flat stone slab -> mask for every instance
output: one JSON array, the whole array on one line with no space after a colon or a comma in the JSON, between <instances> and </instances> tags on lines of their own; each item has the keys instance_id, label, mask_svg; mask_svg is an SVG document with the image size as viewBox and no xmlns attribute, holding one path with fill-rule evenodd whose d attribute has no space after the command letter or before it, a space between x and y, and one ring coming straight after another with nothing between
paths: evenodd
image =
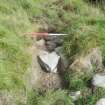
<instances>
[{"instance_id":1,"label":"flat stone slab","mask_svg":"<svg viewBox=\"0 0 105 105\"><path fill-rule=\"evenodd\" d=\"M60 59L60 58L59 54L58 56L56 52L52 52L50 53L46 51L41 51L41 52L38 56L38 61L42 68L49 72L51 72L56 73L57 71L57 66Z\"/></svg>"},{"instance_id":2,"label":"flat stone slab","mask_svg":"<svg viewBox=\"0 0 105 105\"><path fill-rule=\"evenodd\" d=\"M97 74L95 75L94 76L92 82L93 85L97 87L101 87L105 88L105 75Z\"/></svg>"}]
</instances>

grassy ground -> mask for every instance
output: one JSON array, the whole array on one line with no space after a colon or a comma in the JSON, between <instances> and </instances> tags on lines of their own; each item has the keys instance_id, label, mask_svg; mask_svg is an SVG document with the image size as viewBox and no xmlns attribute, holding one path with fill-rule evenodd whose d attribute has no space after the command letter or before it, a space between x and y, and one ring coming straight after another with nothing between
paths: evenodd
<instances>
[{"instance_id":1,"label":"grassy ground","mask_svg":"<svg viewBox=\"0 0 105 105\"><path fill-rule=\"evenodd\" d=\"M100 46L102 50L103 54L103 62L105 59L104 55L105 51L105 20L104 7L98 5L98 8L96 5L92 5L82 0L52 0L0 0L0 89L16 89L25 87L23 79L24 74L26 71L31 61L26 49L31 43L31 41L29 37L24 37L24 33L32 32L33 31L37 31L38 29L37 25L40 24L46 23L49 27L54 27L54 32L60 32L69 34L69 35L64 41L64 50L66 55L70 57L71 57L77 54L81 54L85 53L91 48L98 46ZM29 103L29 105L34 105L33 103ZM42 96L39 100L43 100ZM59 96L58 94L57 92L57 96Z\"/></svg>"},{"instance_id":2,"label":"grassy ground","mask_svg":"<svg viewBox=\"0 0 105 105\"><path fill-rule=\"evenodd\" d=\"M46 0L44 5L44 3L43 0L20 0L16 1L12 0L0 0L0 89L8 89L20 87L24 85L24 82L22 81L23 75L27 69L27 68L31 61L30 60L29 61L30 57L28 57L26 50L30 43L30 39L29 37L25 38L24 35L24 33L26 33L38 30L37 26L37 22L32 22L38 20L37 18L41 16L42 16L43 10L45 8L45 4L51 0Z\"/></svg>"},{"instance_id":3,"label":"grassy ground","mask_svg":"<svg viewBox=\"0 0 105 105\"><path fill-rule=\"evenodd\" d=\"M9 89L14 88L19 86L19 87L23 84L22 82L22 78L23 74L26 70L27 69L27 65L29 62L26 57L27 55L25 51L25 49L28 43L27 43L26 39L22 36L24 32L27 32L28 30L32 30L32 25L29 20L27 14L22 7L19 2L12 0L0 0L0 89Z\"/></svg>"}]
</instances>

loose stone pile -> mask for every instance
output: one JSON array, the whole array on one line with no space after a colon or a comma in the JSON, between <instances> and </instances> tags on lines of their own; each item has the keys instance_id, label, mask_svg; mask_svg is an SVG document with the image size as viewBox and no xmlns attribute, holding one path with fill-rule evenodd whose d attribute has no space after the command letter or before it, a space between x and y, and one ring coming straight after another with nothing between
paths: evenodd
<instances>
[{"instance_id":1,"label":"loose stone pile","mask_svg":"<svg viewBox=\"0 0 105 105\"><path fill-rule=\"evenodd\" d=\"M41 49L39 54L38 55L38 61L40 65L44 71L49 72L55 73L59 72L58 69L61 71L62 68L64 70L68 65L68 61L67 59L62 52L62 48L63 38L60 36L48 36L46 37L45 37L41 39L36 42L38 47L39 48Z\"/></svg>"}]
</instances>

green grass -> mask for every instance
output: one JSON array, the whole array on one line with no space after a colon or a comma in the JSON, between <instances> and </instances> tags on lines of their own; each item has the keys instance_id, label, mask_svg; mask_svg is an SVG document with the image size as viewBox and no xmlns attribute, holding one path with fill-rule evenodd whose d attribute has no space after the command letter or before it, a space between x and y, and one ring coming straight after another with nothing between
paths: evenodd
<instances>
[{"instance_id":1,"label":"green grass","mask_svg":"<svg viewBox=\"0 0 105 105\"><path fill-rule=\"evenodd\" d=\"M66 38L65 39L64 46L64 50L66 55L71 57L75 55L79 55L88 53L88 50L95 47L101 47L103 51L105 48L101 42L105 42L104 38L105 34L104 30L101 29L103 29L105 25L104 26L105 21L104 17L105 17L103 12L99 9L101 8L97 8L95 7L89 6L85 3L84 2L84 6L79 9L79 11L76 11L78 13L74 13L76 12L74 11L71 13L75 14L71 16L73 17L71 18L72 22L69 27L68 27L63 31L68 32L69 36Z\"/></svg>"},{"instance_id":2,"label":"green grass","mask_svg":"<svg viewBox=\"0 0 105 105\"><path fill-rule=\"evenodd\" d=\"M75 104L78 105L95 105L98 100L105 97L105 89L101 88L97 88L94 92L93 94L89 92L89 90L85 92L84 93L82 97L78 100L77 100Z\"/></svg>"},{"instance_id":3,"label":"green grass","mask_svg":"<svg viewBox=\"0 0 105 105\"><path fill-rule=\"evenodd\" d=\"M32 91L30 92L28 97L28 101L27 105L74 105L71 98L67 93L67 91L63 90L59 90L53 91L55 90L50 90L48 91L44 93L44 92L39 94L38 91Z\"/></svg>"},{"instance_id":4,"label":"green grass","mask_svg":"<svg viewBox=\"0 0 105 105\"><path fill-rule=\"evenodd\" d=\"M27 55L28 56L26 51L25 50L28 44L27 39L23 37L23 35L24 33L32 30L32 25L27 15L27 12L25 12L21 5L19 5L17 1L11 0L0 0L0 89L8 89L20 87L24 85L24 83L22 79L23 77L24 72L27 70L28 64L31 62L29 61L31 60L27 59Z\"/></svg>"}]
</instances>

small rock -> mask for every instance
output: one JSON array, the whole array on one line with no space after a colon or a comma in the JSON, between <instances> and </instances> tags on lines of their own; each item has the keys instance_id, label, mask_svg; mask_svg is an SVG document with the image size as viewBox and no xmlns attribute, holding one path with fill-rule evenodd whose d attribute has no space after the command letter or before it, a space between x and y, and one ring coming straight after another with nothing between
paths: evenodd
<instances>
[{"instance_id":1,"label":"small rock","mask_svg":"<svg viewBox=\"0 0 105 105\"><path fill-rule=\"evenodd\" d=\"M45 44L45 40L43 39L36 41L36 44L37 48L45 50L46 48Z\"/></svg>"},{"instance_id":2,"label":"small rock","mask_svg":"<svg viewBox=\"0 0 105 105\"><path fill-rule=\"evenodd\" d=\"M97 74L95 75L94 76L92 82L93 86L100 87L101 87L105 88L105 75Z\"/></svg>"},{"instance_id":3,"label":"small rock","mask_svg":"<svg viewBox=\"0 0 105 105\"><path fill-rule=\"evenodd\" d=\"M46 41L46 46L48 51L50 52L54 51L54 50L56 47L56 43L54 43L51 41Z\"/></svg>"},{"instance_id":4,"label":"small rock","mask_svg":"<svg viewBox=\"0 0 105 105\"><path fill-rule=\"evenodd\" d=\"M58 36L45 36L44 39L46 41L51 41L55 40Z\"/></svg>"},{"instance_id":5,"label":"small rock","mask_svg":"<svg viewBox=\"0 0 105 105\"><path fill-rule=\"evenodd\" d=\"M93 65L95 65L97 71L98 70L103 68L102 61L102 57L101 52L99 48L92 48L94 49L90 50L89 54L88 54L84 56L77 57L74 61L70 66L70 69L78 72L91 73L92 73L94 69Z\"/></svg>"},{"instance_id":6,"label":"small rock","mask_svg":"<svg viewBox=\"0 0 105 105\"><path fill-rule=\"evenodd\" d=\"M99 100L96 104L97 105L105 105L105 99L103 98Z\"/></svg>"},{"instance_id":7,"label":"small rock","mask_svg":"<svg viewBox=\"0 0 105 105\"><path fill-rule=\"evenodd\" d=\"M61 51L62 53L62 47L57 47L55 50L56 53L59 54L60 54Z\"/></svg>"},{"instance_id":8,"label":"small rock","mask_svg":"<svg viewBox=\"0 0 105 105\"><path fill-rule=\"evenodd\" d=\"M80 58L75 60L70 66L70 70L75 71L73 72L84 73L91 73L93 69L92 65L90 61L90 59L86 58L84 58L80 57Z\"/></svg>"},{"instance_id":9,"label":"small rock","mask_svg":"<svg viewBox=\"0 0 105 105\"><path fill-rule=\"evenodd\" d=\"M102 58L102 54L100 48L96 47L98 48L93 48L91 51L89 55L91 63L96 66L97 69L102 69L103 67L103 63L101 62L103 62Z\"/></svg>"},{"instance_id":10,"label":"small rock","mask_svg":"<svg viewBox=\"0 0 105 105\"><path fill-rule=\"evenodd\" d=\"M39 63L43 69L44 69L48 72L51 72L56 73L57 71L57 66L60 59L60 56L57 55L56 52L49 53L45 51L43 51L38 55L38 59Z\"/></svg>"},{"instance_id":11,"label":"small rock","mask_svg":"<svg viewBox=\"0 0 105 105\"><path fill-rule=\"evenodd\" d=\"M53 43L56 43L57 46L61 46L63 43L63 38L60 36L58 36L58 38L57 36L55 40L53 40Z\"/></svg>"},{"instance_id":12,"label":"small rock","mask_svg":"<svg viewBox=\"0 0 105 105\"><path fill-rule=\"evenodd\" d=\"M57 47L55 50L56 53L61 57L58 65L58 69L61 71L65 71L65 70L69 65L69 59L64 55L62 51L62 47Z\"/></svg>"},{"instance_id":13,"label":"small rock","mask_svg":"<svg viewBox=\"0 0 105 105\"><path fill-rule=\"evenodd\" d=\"M45 41L51 41L51 42L56 44L58 46L62 45L63 41L63 38L60 36L46 36L48 37L44 37Z\"/></svg>"},{"instance_id":14,"label":"small rock","mask_svg":"<svg viewBox=\"0 0 105 105\"><path fill-rule=\"evenodd\" d=\"M75 91L77 92L71 92L70 95L73 100L74 101L78 100L81 95L81 92L79 91Z\"/></svg>"}]
</instances>

